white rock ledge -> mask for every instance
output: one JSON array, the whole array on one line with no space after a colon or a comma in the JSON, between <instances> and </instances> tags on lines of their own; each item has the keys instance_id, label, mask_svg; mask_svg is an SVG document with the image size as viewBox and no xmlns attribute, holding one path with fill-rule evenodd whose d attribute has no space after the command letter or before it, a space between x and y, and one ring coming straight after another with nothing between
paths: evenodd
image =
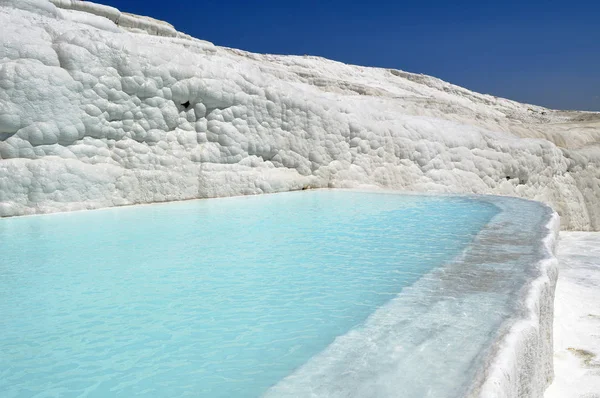
<instances>
[{"instance_id":1,"label":"white rock ledge","mask_svg":"<svg viewBox=\"0 0 600 398\"><path fill-rule=\"evenodd\" d=\"M494 196L472 196L476 200L492 204L501 210L475 238L472 244L456 260L430 272L370 316L363 325L339 337L329 346L267 392L266 398L288 397L371 398L396 397L472 397L491 398L542 397L553 376L553 302L558 271L555 251L560 222L557 214L546 205L527 200ZM481 314L487 314L485 323L477 321Z\"/></svg>"},{"instance_id":2,"label":"white rock ledge","mask_svg":"<svg viewBox=\"0 0 600 398\"><path fill-rule=\"evenodd\" d=\"M600 398L600 336L598 332L600 328L600 232L564 232L560 232L560 240L558 249L559 275L556 289L554 315L554 355L555 377L551 386L546 390L545 398Z\"/></svg>"},{"instance_id":3,"label":"white rock ledge","mask_svg":"<svg viewBox=\"0 0 600 398\"><path fill-rule=\"evenodd\" d=\"M558 276L558 261L556 257L556 250L560 227L560 218L554 211L546 227L547 234L543 241L546 252L545 257L537 265L539 275L528 285L526 303L527 313L526 317L514 324L499 345L497 353L490 365L490 370L478 395L482 398L488 398L543 397L546 389L551 383L554 375L553 366L553 340L554 300L556 284Z\"/></svg>"}]
</instances>

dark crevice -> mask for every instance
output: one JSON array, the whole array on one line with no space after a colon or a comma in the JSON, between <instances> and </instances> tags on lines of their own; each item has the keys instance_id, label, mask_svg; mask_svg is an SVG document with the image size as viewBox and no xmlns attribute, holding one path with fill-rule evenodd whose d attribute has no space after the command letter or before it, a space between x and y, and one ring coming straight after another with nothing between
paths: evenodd
<instances>
[{"instance_id":1,"label":"dark crevice","mask_svg":"<svg viewBox=\"0 0 600 398\"><path fill-rule=\"evenodd\" d=\"M520 178L514 177L518 179L517 185L526 185L527 181L527 180L523 178ZM507 176L504 178L508 181L512 179L512 177L511 176Z\"/></svg>"},{"instance_id":2,"label":"dark crevice","mask_svg":"<svg viewBox=\"0 0 600 398\"><path fill-rule=\"evenodd\" d=\"M0 132L0 141L4 141L13 136L17 132Z\"/></svg>"}]
</instances>

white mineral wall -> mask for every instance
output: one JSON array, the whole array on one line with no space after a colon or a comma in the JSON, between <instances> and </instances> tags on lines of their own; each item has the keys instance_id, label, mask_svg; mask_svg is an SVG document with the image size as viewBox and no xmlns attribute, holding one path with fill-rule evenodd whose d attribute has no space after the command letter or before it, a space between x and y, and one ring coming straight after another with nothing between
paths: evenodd
<instances>
[{"instance_id":1,"label":"white mineral wall","mask_svg":"<svg viewBox=\"0 0 600 398\"><path fill-rule=\"evenodd\" d=\"M307 188L373 186L405 190L512 195L546 202L559 212L565 229L600 230L600 114L556 111L476 93L427 76L393 70L352 66L314 57L260 55L221 47L181 34L167 23L123 13L110 7L72 0L0 0L0 216L8 216L197 198L282 191Z\"/></svg>"}]
</instances>

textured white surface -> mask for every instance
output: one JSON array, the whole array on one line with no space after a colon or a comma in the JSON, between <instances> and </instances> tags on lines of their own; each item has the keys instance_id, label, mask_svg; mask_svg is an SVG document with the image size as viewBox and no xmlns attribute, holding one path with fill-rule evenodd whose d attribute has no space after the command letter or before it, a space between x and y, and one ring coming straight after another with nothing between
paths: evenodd
<instances>
[{"instance_id":1,"label":"textured white surface","mask_svg":"<svg viewBox=\"0 0 600 398\"><path fill-rule=\"evenodd\" d=\"M427 76L392 70L352 66L314 57L260 55L216 46L180 33L164 22L122 13L114 8L70 0L0 0L0 217L195 198L282 191L315 187L350 187L365 186L420 191L503 194L545 201L560 213L564 229L600 229L600 115L591 113L555 111L476 93ZM541 338L534 324L532 340Z\"/></svg>"},{"instance_id":2,"label":"textured white surface","mask_svg":"<svg viewBox=\"0 0 600 398\"><path fill-rule=\"evenodd\" d=\"M558 251L560 274L556 289L554 333L555 349L554 358L555 380L545 393L545 398L600 398L600 233L562 232L560 236Z\"/></svg>"},{"instance_id":3,"label":"textured white surface","mask_svg":"<svg viewBox=\"0 0 600 398\"><path fill-rule=\"evenodd\" d=\"M475 93L427 76L392 70L351 66L315 57L259 55L216 46L180 33L166 23L119 12L113 8L76 0L0 0L0 216L7 216L185 199L282 191L314 187L381 187L404 190L512 195L544 201L559 212L564 228L586 230L600 228L600 115L591 113L560 112Z\"/></svg>"},{"instance_id":4,"label":"textured white surface","mask_svg":"<svg viewBox=\"0 0 600 398\"><path fill-rule=\"evenodd\" d=\"M422 277L412 286L372 314L363 326L339 337L323 351L275 385L266 393L265 397L424 397L457 396L473 398L523 398L542 397L553 376L552 355L553 351L552 328L554 293L558 270L555 252L560 223L558 215L539 203L495 196L478 198L494 204L502 210L475 238L472 247L480 249L465 251L455 265L451 263ZM499 311L486 306L490 295L512 302L510 317L497 325L497 330L490 331L490 340L483 344L478 334L483 325L473 325L472 330L456 329L456 323L447 321L447 314L454 314L475 320L469 313L486 313L490 321ZM472 371L456 363L454 358L462 356L471 360L478 368L468 389L449 390L448 386L428 382L422 377L433 368L442 377L451 378L456 382ZM439 359L429 350L445 345L445 358ZM522 272L527 275L515 285L509 278ZM470 342L465 346L457 346L457 342L464 339ZM529 216L539 213L538 223ZM516 290L505 288L517 285ZM436 304L424 306L428 301Z\"/></svg>"},{"instance_id":5,"label":"textured white surface","mask_svg":"<svg viewBox=\"0 0 600 398\"><path fill-rule=\"evenodd\" d=\"M553 347L553 323L555 290L558 273L558 262L555 255L561 221L555 212L547 225L547 234L544 240L545 252L545 258L538 263L539 274L527 288L526 299L523 304L526 308L527 314L524 318L513 325L501 345L491 365L491 369L479 394L480 398L511 398L542 397L554 374L552 359Z\"/></svg>"}]
</instances>

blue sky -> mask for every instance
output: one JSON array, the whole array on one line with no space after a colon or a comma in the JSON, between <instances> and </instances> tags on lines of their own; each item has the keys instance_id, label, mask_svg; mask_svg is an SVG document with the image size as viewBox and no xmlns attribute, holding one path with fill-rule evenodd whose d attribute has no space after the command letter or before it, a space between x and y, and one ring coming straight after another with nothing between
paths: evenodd
<instances>
[{"instance_id":1,"label":"blue sky","mask_svg":"<svg viewBox=\"0 0 600 398\"><path fill-rule=\"evenodd\" d=\"M426 0L416 1L373 0L364 2L333 0L306 0L302 1L274 0L193 0L185 1L95 0L129 12L150 16L170 22L179 30L219 45L263 53L318 55L347 63L393 68L432 75L476 91L560 109L600 110L600 1L510 0L487 1L483 0Z\"/></svg>"}]
</instances>

